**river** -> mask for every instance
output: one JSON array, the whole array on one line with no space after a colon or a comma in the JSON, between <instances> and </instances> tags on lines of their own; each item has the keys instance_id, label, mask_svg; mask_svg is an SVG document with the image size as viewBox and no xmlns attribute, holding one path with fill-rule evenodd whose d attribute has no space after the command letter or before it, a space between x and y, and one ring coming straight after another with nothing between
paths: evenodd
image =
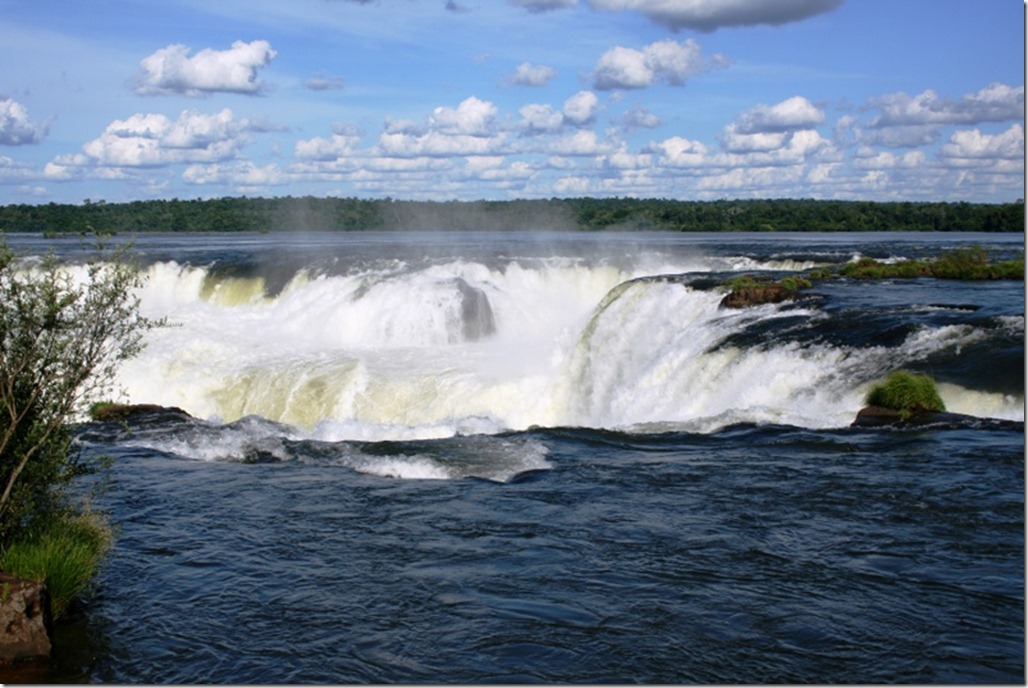
<instances>
[{"instance_id":1,"label":"river","mask_svg":"<svg viewBox=\"0 0 1028 688\"><path fill-rule=\"evenodd\" d=\"M94 499L117 526L117 540L80 615L78 649L54 672L53 680L117 683L484 682L602 683L1019 683L1024 681L1024 283L824 280L797 302L738 310L719 309L723 280L738 274L781 276L867 257L894 260L980 243L998 258L1022 254L1024 235L918 234L758 234L479 232L313 234L282 232L257 235L146 235L132 238L146 285L139 291L142 312L167 323L149 334L146 351L121 369L122 400L184 409L123 424L86 423L78 433L84 452L114 457L105 488ZM850 428L870 385L899 367L933 375L949 411L1015 423L965 423L903 430ZM11 235L7 242L23 253L52 249L72 262L81 255L78 240Z\"/></svg>"}]
</instances>

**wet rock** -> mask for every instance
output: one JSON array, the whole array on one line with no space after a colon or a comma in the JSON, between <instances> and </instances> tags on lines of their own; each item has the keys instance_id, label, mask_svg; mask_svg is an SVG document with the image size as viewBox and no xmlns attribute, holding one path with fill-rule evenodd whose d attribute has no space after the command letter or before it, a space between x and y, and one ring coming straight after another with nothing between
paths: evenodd
<instances>
[{"instance_id":1,"label":"wet rock","mask_svg":"<svg viewBox=\"0 0 1028 688\"><path fill-rule=\"evenodd\" d=\"M7 665L19 661L49 657L51 650L50 630L51 624L49 600L44 585L40 582L26 580L9 573L0 572L0 664Z\"/></svg>"},{"instance_id":2,"label":"wet rock","mask_svg":"<svg viewBox=\"0 0 1028 688\"><path fill-rule=\"evenodd\" d=\"M915 413L905 417L898 411L878 406L869 406L860 410L850 427L857 428L881 428L890 427L905 428L930 426L956 428L978 428L1023 430L1023 422L991 418L987 418L948 412L935 412L927 411Z\"/></svg>"},{"instance_id":3,"label":"wet rock","mask_svg":"<svg viewBox=\"0 0 1028 688\"><path fill-rule=\"evenodd\" d=\"M767 283L758 285L735 288L720 301L720 308L741 308L772 303L778 303L797 298L797 290L790 290L777 283Z\"/></svg>"},{"instance_id":4,"label":"wet rock","mask_svg":"<svg viewBox=\"0 0 1028 688\"><path fill-rule=\"evenodd\" d=\"M463 278L457 278L455 282L461 296L462 325L464 340L469 341L476 341L489 336L495 333L495 320L488 297L483 291L470 285Z\"/></svg>"},{"instance_id":5,"label":"wet rock","mask_svg":"<svg viewBox=\"0 0 1028 688\"><path fill-rule=\"evenodd\" d=\"M131 420L143 416L168 415L175 415L190 418L189 413L177 407L169 407L153 404L123 404L111 403L98 405L92 409L91 414L93 420L99 422L119 422Z\"/></svg>"}]
</instances>

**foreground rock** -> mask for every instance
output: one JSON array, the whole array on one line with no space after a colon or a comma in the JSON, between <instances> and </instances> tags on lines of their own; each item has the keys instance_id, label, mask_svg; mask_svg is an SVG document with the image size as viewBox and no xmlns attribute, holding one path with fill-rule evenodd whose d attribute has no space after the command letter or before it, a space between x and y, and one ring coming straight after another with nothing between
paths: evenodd
<instances>
[{"instance_id":1,"label":"foreground rock","mask_svg":"<svg viewBox=\"0 0 1028 688\"><path fill-rule=\"evenodd\" d=\"M52 649L49 631L51 624L49 602L44 585L40 582L25 580L11 574L0 572L0 666L24 660L48 658Z\"/></svg>"},{"instance_id":2,"label":"foreground rock","mask_svg":"<svg viewBox=\"0 0 1028 688\"><path fill-rule=\"evenodd\" d=\"M1000 419L986 418L956 413L927 411L914 413L905 417L897 410L876 406L869 406L860 410L851 426L857 428L872 428L895 427L901 428L933 426L1003 429L1023 429L1023 422Z\"/></svg>"}]
</instances>

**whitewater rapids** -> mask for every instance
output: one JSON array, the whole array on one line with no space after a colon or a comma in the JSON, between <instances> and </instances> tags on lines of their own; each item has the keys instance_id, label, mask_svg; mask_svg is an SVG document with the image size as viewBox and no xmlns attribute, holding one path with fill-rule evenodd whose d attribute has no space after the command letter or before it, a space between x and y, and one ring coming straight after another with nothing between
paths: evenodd
<instances>
[{"instance_id":1,"label":"whitewater rapids","mask_svg":"<svg viewBox=\"0 0 1028 688\"><path fill-rule=\"evenodd\" d=\"M693 281L711 273L802 270L818 264L809 260L761 260L697 256L686 259L588 260L559 256L521 260L363 261L333 271L302 266L284 277L163 260L150 263L140 295L143 314L167 323L149 334L146 352L122 368L118 382L126 401L181 407L198 418L226 424L251 415L290 426L297 437L329 441L426 439L562 426L651 431L710 432L734 423L771 423L813 428L845 427L853 420L869 384L899 363L914 362L976 342L989 334L968 326L920 327L893 345L856 346L823 341L802 342L784 335L750 343L746 333L774 326L776 320L817 322L829 317L814 306L764 306L742 310L718 309L725 290ZM942 384L941 393L950 411L1023 420L1023 396ZM1009 328L1024 330L1023 317L1008 319Z\"/></svg>"}]
</instances>

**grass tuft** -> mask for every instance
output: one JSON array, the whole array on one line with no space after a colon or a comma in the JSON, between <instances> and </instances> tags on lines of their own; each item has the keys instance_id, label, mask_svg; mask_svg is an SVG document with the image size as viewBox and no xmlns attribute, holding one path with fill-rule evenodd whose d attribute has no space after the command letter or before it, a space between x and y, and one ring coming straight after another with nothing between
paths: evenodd
<instances>
[{"instance_id":1,"label":"grass tuft","mask_svg":"<svg viewBox=\"0 0 1028 688\"><path fill-rule=\"evenodd\" d=\"M12 543L0 557L0 567L22 578L44 581L50 596L53 618L58 619L66 613L72 601L87 590L104 555L112 544L113 534L105 518L96 512L88 511L77 514L63 514L55 518L40 532L26 540Z\"/></svg>"},{"instance_id":2,"label":"grass tuft","mask_svg":"<svg viewBox=\"0 0 1028 688\"><path fill-rule=\"evenodd\" d=\"M884 381L873 386L866 397L866 403L871 406L876 406L898 411L904 419L921 412L938 412L945 411L945 406L936 388L934 380L929 376L901 370L890 373Z\"/></svg>"}]
</instances>

